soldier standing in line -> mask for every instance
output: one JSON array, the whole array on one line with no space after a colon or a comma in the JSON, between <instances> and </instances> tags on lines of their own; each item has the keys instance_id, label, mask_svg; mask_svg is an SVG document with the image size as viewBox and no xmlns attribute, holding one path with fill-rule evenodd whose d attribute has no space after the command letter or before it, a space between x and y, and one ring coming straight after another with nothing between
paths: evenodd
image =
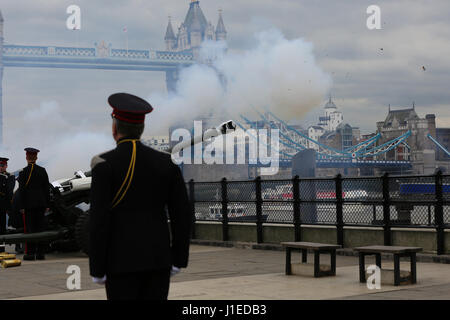
<instances>
[{"instance_id":1,"label":"soldier standing in line","mask_svg":"<svg viewBox=\"0 0 450 320\"><path fill-rule=\"evenodd\" d=\"M24 224L24 233L30 233L41 232L45 230L45 213L49 210L50 194L49 179L46 171L43 167L36 165L37 156L38 150L34 148L25 148L28 165L20 171L18 179L20 198L19 196L20 211L22 215ZM41 242L33 243L25 243L25 249L24 260L45 260L45 243Z\"/></svg>"},{"instance_id":2,"label":"soldier standing in line","mask_svg":"<svg viewBox=\"0 0 450 320\"><path fill-rule=\"evenodd\" d=\"M107 299L141 299L166 300L168 295L170 276L188 265L191 223L193 219L184 180L180 169L172 162L170 154L157 151L144 145L139 141L144 129L145 115L153 110L150 104L141 98L124 93L110 95L108 102L113 109L112 135L117 144L116 148L94 157L91 163L92 172L89 245L90 273L96 283L105 284ZM171 221L169 230L168 217Z\"/></svg>"},{"instance_id":3,"label":"soldier standing in line","mask_svg":"<svg viewBox=\"0 0 450 320\"><path fill-rule=\"evenodd\" d=\"M6 234L6 217L7 211L11 210L11 204L15 182L15 177L6 171L8 166L7 161L10 159L6 158L0 157L0 235ZM0 248L0 252L4 252L4 248L2 245Z\"/></svg>"}]
</instances>

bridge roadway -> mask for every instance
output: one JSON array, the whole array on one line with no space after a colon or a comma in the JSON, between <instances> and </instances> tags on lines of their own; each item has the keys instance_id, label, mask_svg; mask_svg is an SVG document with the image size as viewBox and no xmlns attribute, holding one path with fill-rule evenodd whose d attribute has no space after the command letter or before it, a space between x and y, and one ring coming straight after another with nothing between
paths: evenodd
<instances>
[{"instance_id":1,"label":"bridge roadway","mask_svg":"<svg viewBox=\"0 0 450 320\"><path fill-rule=\"evenodd\" d=\"M359 284L358 258L354 256L337 256L337 277L313 278L298 276L285 276L284 271L285 254L280 250L263 250L247 249L243 246L227 247L196 245L191 246L190 262L188 267L172 279L168 300L253 300L351 299L450 299L450 264L417 262L418 284L397 287L384 285L379 289L369 290L365 284ZM23 266L0 270L2 285L0 289L0 299L49 300L105 300L105 293L103 288L91 282L88 272L88 258L80 253L48 254L48 259L44 261L23 261ZM66 271L69 265L78 265L81 269L81 291L69 291L66 287L67 276ZM300 261L300 256L294 255L293 259ZM387 261L382 264L388 266L393 263ZM324 254L323 262L327 262ZM375 261L367 260L368 264ZM405 270L408 267L405 261ZM6 248L11 251L12 247Z\"/></svg>"},{"instance_id":2,"label":"bridge roadway","mask_svg":"<svg viewBox=\"0 0 450 320\"><path fill-rule=\"evenodd\" d=\"M362 160L350 159L334 160L316 159L316 168L362 168L397 169L410 170L412 167L412 161L395 161L373 160ZM249 167L268 167L273 164L271 158L268 159L263 159L267 164L262 164L261 165L262 161L258 162L258 159L249 159ZM283 157L279 159L279 167L284 168L292 168L292 160Z\"/></svg>"},{"instance_id":3,"label":"bridge roadway","mask_svg":"<svg viewBox=\"0 0 450 320\"><path fill-rule=\"evenodd\" d=\"M195 62L191 52L174 52L147 50L136 50L114 49L102 42L94 48L60 47L50 46L3 45L3 67L27 67L50 68L91 69L126 70L157 71L175 71L181 67L190 65Z\"/></svg>"}]
</instances>

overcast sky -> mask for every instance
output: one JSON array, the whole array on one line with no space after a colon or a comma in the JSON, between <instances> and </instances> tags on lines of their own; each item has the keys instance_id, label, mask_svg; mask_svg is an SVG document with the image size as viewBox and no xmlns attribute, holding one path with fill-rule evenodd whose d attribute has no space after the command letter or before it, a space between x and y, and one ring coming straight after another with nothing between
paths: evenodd
<instances>
[{"instance_id":1,"label":"overcast sky","mask_svg":"<svg viewBox=\"0 0 450 320\"><path fill-rule=\"evenodd\" d=\"M362 134L374 131L376 121L384 120L389 103L394 108L411 107L413 100L420 116L435 112L439 127L450 126L450 2L446 0L370 0L347 0L343 1L305 0L203 0L200 5L207 19L216 26L219 8L223 9L223 18L228 34L228 49L234 52L245 51L255 45L254 34L270 28L277 28L289 39L302 38L313 44L317 64L332 77L331 94L338 108L343 111L345 121L362 129ZM4 36L6 44L73 46L94 47L94 43L103 40L114 48L125 48L127 34L129 49L144 49L165 50L164 37L168 16L171 15L175 30L184 19L189 6L189 0L5 0L0 6L4 19ZM5 68L3 79L3 115L5 144L11 144L16 138L18 128L25 131L23 115L31 110L41 108L43 103L56 103L58 115L66 125L82 124L87 128L109 133L110 121L106 97L113 92L124 91L147 97L153 93L165 91L165 74L158 72ZM66 9L71 3L81 7L81 31L66 30ZM371 3L381 7L381 30L369 30L366 25L367 16L366 9ZM307 125L315 123L327 99L325 94L322 104L303 119L290 119ZM52 126L51 116L36 125ZM125 25L128 31L126 35L123 31Z\"/></svg>"}]
</instances>

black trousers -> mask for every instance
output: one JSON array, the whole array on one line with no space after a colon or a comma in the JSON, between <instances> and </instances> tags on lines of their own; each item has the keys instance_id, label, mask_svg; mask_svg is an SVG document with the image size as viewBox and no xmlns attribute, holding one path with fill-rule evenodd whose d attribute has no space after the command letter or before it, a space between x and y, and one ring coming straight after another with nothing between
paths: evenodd
<instances>
[{"instance_id":1,"label":"black trousers","mask_svg":"<svg viewBox=\"0 0 450 320\"><path fill-rule=\"evenodd\" d=\"M0 208L0 235L5 234L6 234L6 210L1 210Z\"/></svg>"},{"instance_id":2,"label":"black trousers","mask_svg":"<svg viewBox=\"0 0 450 320\"><path fill-rule=\"evenodd\" d=\"M107 279L105 285L106 292L108 300L167 300L170 281L170 269L164 269L162 270L156 270L144 272L118 274L112 275L107 275Z\"/></svg>"},{"instance_id":3,"label":"black trousers","mask_svg":"<svg viewBox=\"0 0 450 320\"><path fill-rule=\"evenodd\" d=\"M32 208L30 209L25 209L24 220L24 233L33 233L45 231L45 208ZM29 242L25 244L25 254L29 254L31 255L38 254L40 255L45 254L45 249L46 243L42 242Z\"/></svg>"},{"instance_id":4,"label":"black trousers","mask_svg":"<svg viewBox=\"0 0 450 320\"><path fill-rule=\"evenodd\" d=\"M0 210L0 235L6 234L6 211L2 210ZM4 252L4 247L0 247L0 252Z\"/></svg>"}]
</instances>

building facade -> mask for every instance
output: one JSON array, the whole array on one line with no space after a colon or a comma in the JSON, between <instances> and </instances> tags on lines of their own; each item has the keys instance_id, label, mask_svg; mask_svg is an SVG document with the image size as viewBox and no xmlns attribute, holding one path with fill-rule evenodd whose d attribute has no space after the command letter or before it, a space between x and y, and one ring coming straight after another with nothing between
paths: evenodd
<instances>
[{"instance_id":1,"label":"building facade","mask_svg":"<svg viewBox=\"0 0 450 320\"><path fill-rule=\"evenodd\" d=\"M141 138L142 143L145 145L157 150L162 151L167 151L170 147L170 145L169 136L147 136L149 137L145 137Z\"/></svg>"},{"instance_id":2,"label":"building facade","mask_svg":"<svg viewBox=\"0 0 450 320\"><path fill-rule=\"evenodd\" d=\"M325 145L340 150L344 150L355 144L360 138L360 131L358 127L353 127L347 123L344 123L343 113L337 109L337 107L330 97L328 102L324 105L324 116L319 117L319 121L317 125L310 126L308 129L308 137ZM308 147L317 151L321 148L316 143L309 141L308 143Z\"/></svg>"},{"instance_id":3,"label":"building facade","mask_svg":"<svg viewBox=\"0 0 450 320\"><path fill-rule=\"evenodd\" d=\"M327 131L335 131L339 125L343 122L343 114L342 112L337 110L337 107L332 100L330 95L329 101L324 105L325 116L319 117L319 122L318 126L324 127L323 128Z\"/></svg>"},{"instance_id":4,"label":"building facade","mask_svg":"<svg viewBox=\"0 0 450 320\"><path fill-rule=\"evenodd\" d=\"M435 114L428 114L423 118L419 117L415 110L415 105L411 108L405 108L393 110L389 107L388 115L384 121L377 122L377 133L382 134L376 145L381 145L404 134L409 131L411 132L405 143L401 143L395 148L379 156L379 160L388 160L392 161L409 160L412 164L412 174L433 174L440 165L444 165L445 169L448 165L448 160L443 163L438 163L439 154L435 146L428 136L436 137L438 132L446 132L436 129Z\"/></svg>"},{"instance_id":5,"label":"building facade","mask_svg":"<svg viewBox=\"0 0 450 320\"><path fill-rule=\"evenodd\" d=\"M450 128L436 128L436 139L447 151L450 150ZM438 161L450 161L450 156L445 152L439 148L437 148L436 159Z\"/></svg>"}]
</instances>

